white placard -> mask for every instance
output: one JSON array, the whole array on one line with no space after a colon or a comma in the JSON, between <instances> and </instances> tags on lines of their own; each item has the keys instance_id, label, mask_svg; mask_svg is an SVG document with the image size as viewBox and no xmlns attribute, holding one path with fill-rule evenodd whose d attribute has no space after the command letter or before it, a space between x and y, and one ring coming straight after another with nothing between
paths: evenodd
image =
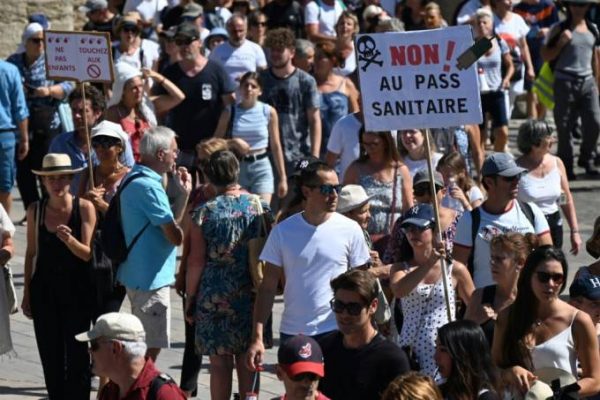
<instances>
[{"instance_id":1,"label":"white placard","mask_svg":"<svg viewBox=\"0 0 600 400\"><path fill-rule=\"evenodd\" d=\"M408 32L368 34L358 35L355 42L362 104L366 129L370 131L383 131L397 129L424 128L439 128L482 123L481 105L476 65L461 71L456 66L456 58L473 44L471 28L467 26L460 26L433 30Z\"/></svg>"},{"instance_id":2,"label":"white placard","mask_svg":"<svg viewBox=\"0 0 600 400\"><path fill-rule=\"evenodd\" d=\"M80 82L113 82L113 72L110 37L108 33L94 32L84 32L46 31L44 36L45 46L46 74L49 79L68 80L74 80Z\"/></svg>"}]
</instances>

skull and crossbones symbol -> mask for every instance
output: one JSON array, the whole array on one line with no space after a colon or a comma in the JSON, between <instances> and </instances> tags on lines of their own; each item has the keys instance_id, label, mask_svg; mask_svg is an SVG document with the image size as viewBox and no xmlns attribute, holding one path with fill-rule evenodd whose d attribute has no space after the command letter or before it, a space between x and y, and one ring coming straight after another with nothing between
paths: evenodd
<instances>
[{"instance_id":1,"label":"skull and crossbones symbol","mask_svg":"<svg viewBox=\"0 0 600 400\"><path fill-rule=\"evenodd\" d=\"M357 50L359 54L359 61L365 61L364 65L361 67L364 72L372 63L378 64L380 67L383 66L383 61L378 59L381 53L376 47L376 42L369 36L361 36L357 41Z\"/></svg>"}]
</instances>

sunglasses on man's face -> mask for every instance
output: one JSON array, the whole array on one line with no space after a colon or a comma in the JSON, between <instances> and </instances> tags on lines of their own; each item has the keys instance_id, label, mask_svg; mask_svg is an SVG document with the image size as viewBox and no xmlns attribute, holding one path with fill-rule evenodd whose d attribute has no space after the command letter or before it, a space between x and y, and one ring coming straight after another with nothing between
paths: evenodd
<instances>
[{"instance_id":1,"label":"sunglasses on man's face","mask_svg":"<svg viewBox=\"0 0 600 400\"><path fill-rule=\"evenodd\" d=\"M290 377L291 380L295 382L301 382L307 380L311 381L312 382L319 380L319 376L313 373L308 372L306 373L301 373L296 375L292 377Z\"/></svg>"},{"instance_id":2,"label":"sunglasses on man's face","mask_svg":"<svg viewBox=\"0 0 600 400\"><path fill-rule=\"evenodd\" d=\"M541 271L537 271L536 274L537 278L540 283L548 283L551 279L555 284L560 285L563 283L564 279L564 275L560 273L550 273Z\"/></svg>"},{"instance_id":3,"label":"sunglasses on man's face","mask_svg":"<svg viewBox=\"0 0 600 400\"><path fill-rule=\"evenodd\" d=\"M28 40L35 44L42 44L44 39L42 38L31 38Z\"/></svg>"},{"instance_id":4,"label":"sunglasses on man's face","mask_svg":"<svg viewBox=\"0 0 600 400\"><path fill-rule=\"evenodd\" d=\"M339 194L342 188L342 185L338 184L337 185L327 184L320 184L322 185L312 186L307 186L309 187L315 189L313 188L318 188L320 192L320 194L324 196L328 196L334 193Z\"/></svg>"},{"instance_id":5,"label":"sunglasses on man's face","mask_svg":"<svg viewBox=\"0 0 600 400\"><path fill-rule=\"evenodd\" d=\"M416 196L423 196L429 194L431 194L431 190L429 184L425 184L423 185L418 185L414 187L413 188L413 194ZM443 189L442 188L436 185L435 190L436 188L436 194L439 190Z\"/></svg>"},{"instance_id":6,"label":"sunglasses on man's face","mask_svg":"<svg viewBox=\"0 0 600 400\"><path fill-rule=\"evenodd\" d=\"M250 25L255 26L265 27L267 24L265 20L265 22L261 21L257 21L259 22L254 22Z\"/></svg>"},{"instance_id":7,"label":"sunglasses on man's face","mask_svg":"<svg viewBox=\"0 0 600 400\"><path fill-rule=\"evenodd\" d=\"M186 38L180 37L176 38L175 39L175 44L178 46L187 46L194 42L198 38L188 37L184 37Z\"/></svg>"},{"instance_id":8,"label":"sunglasses on man's face","mask_svg":"<svg viewBox=\"0 0 600 400\"><path fill-rule=\"evenodd\" d=\"M334 298L330 302L330 307L334 313L342 313L345 309L350 316L357 316L361 314L362 309L366 307L366 306L360 303L356 302L350 302L346 303Z\"/></svg>"},{"instance_id":9,"label":"sunglasses on man's face","mask_svg":"<svg viewBox=\"0 0 600 400\"><path fill-rule=\"evenodd\" d=\"M110 342L109 340L105 340L95 339L91 341L90 342L90 350L93 352L95 352L99 350L101 344Z\"/></svg>"},{"instance_id":10,"label":"sunglasses on man's face","mask_svg":"<svg viewBox=\"0 0 600 400\"><path fill-rule=\"evenodd\" d=\"M504 181L508 183L514 183L515 181L519 181L521 176L520 175L517 175L508 177L500 176L500 178Z\"/></svg>"}]
</instances>

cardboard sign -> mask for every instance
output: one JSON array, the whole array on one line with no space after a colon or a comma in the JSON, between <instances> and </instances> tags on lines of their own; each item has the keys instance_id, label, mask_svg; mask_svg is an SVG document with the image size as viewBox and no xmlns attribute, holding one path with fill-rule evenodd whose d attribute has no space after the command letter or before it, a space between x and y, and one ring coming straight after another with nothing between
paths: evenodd
<instances>
[{"instance_id":1,"label":"cardboard sign","mask_svg":"<svg viewBox=\"0 0 600 400\"><path fill-rule=\"evenodd\" d=\"M482 123L481 105L476 66L472 65L466 69L458 70L456 58L473 44L471 29L468 25L434 30L407 32L370 34L358 35L355 42L363 112L366 129L370 131L384 131L396 129L427 128L439 128Z\"/></svg>"},{"instance_id":2,"label":"cardboard sign","mask_svg":"<svg viewBox=\"0 0 600 400\"><path fill-rule=\"evenodd\" d=\"M63 80L74 80L78 82L113 82L113 70L110 38L108 33L92 32L80 32L46 31L44 36L45 50L46 72L48 79Z\"/></svg>"}]
</instances>

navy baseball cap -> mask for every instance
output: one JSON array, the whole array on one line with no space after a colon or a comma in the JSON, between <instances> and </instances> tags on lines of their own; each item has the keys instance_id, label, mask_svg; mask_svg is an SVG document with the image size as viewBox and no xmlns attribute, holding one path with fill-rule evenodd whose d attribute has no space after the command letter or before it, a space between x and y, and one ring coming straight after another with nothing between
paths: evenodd
<instances>
[{"instance_id":1,"label":"navy baseball cap","mask_svg":"<svg viewBox=\"0 0 600 400\"><path fill-rule=\"evenodd\" d=\"M571 298L579 297L583 297L589 300L595 301L596 300L600 300L600 276L593 275L586 270L588 269L581 269L576 279L572 283L569 289L569 294Z\"/></svg>"},{"instance_id":2,"label":"navy baseball cap","mask_svg":"<svg viewBox=\"0 0 600 400\"><path fill-rule=\"evenodd\" d=\"M401 227L406 227L411 225L423 228L433 228L435 220L434 211L432 205L426 203L422 203L416 205L411 208L404 214L403 219L401 223Z\"/></svg>"},{"instance_id":3,"label":"navy baseball cap","mask_svg":"<svg viewBox=\"0 0 600 400\"><path fill-rule=\"evenodd\" d=\"M513 157L507 153L500 152L496 152L485 159L482 168L482 176L490 176L497 175L505 177L511 177L523 174L528 171L526 169L518 166L517 165Z\"/></svg>"},{"instance_id":4,"label":"navy baseball cap","mask_svg":"<svg viewBox=\"0 0 600 400\"><path fill-rule=\"evenodd\" d=\"M415 174L413 180L413 187L421 183L430 183L430 177L429 173L427 169L419 169ZM445 186L442 174L438 171L434 171L434 181L435 185L442 188Z\"/></svg>"},{"instance_id":5,"label":"navy baseball cap","mask_svg":"<svg viewBox=\"0 0 600 400\"><path fill-rule=\"evenodd\" d=\"M278 364L281 366L288 376L293 377L299 374L306 373L312 373L320 377L324 377L324 361L321 349L319 345L315 340L308 336L302 335L296 335L283 343L278 350Z\"/></svg>"}]
</instances>

